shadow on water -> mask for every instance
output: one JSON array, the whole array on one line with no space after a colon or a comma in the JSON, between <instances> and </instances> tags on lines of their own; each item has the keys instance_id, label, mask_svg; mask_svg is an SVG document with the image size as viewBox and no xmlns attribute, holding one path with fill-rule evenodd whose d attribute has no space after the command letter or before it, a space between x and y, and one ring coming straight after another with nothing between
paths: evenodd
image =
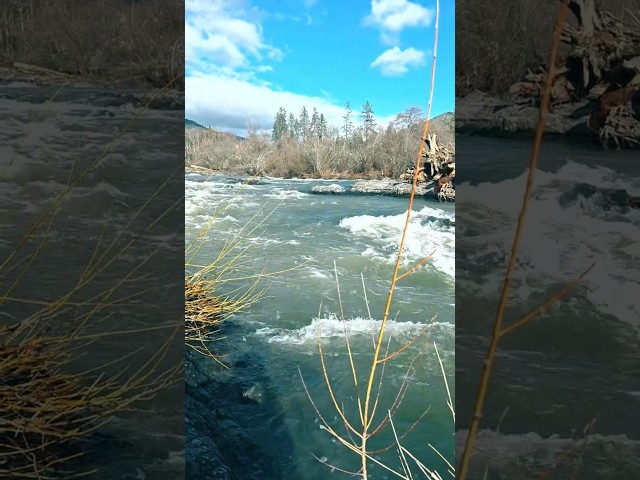
<instances>
[{"instance_id":1,"label":"shadow on water","mask_svg":"<svg viewBox=\"0 0 640 480\"><path fill-rule=\"evenodd\" d=\"M236 349L233 344L242 341L241 326L228 320L222 328L222 334L227 340L221 340L218 350L231 352L223 360L229 368L225 369L212 359L187 349L185 358L186 478L211 479L225 478L241 480L273 480L302 478L293 459L294 446L283 419L282 409L279 405L277 391L268 373L266 356L257 349Z\"/></svg>"}]
</instances>

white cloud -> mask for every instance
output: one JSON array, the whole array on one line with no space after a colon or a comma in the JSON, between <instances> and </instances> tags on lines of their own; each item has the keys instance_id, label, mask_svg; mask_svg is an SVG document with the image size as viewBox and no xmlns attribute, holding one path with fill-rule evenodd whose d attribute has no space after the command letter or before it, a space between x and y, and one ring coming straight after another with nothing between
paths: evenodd
<instances>
[{"instance_id":1,"label":"white cloud","mask_svg":"<svg viewBox=\"0 0 640 480\"><path fill-rule=\"evenodd\" d=\"M399 35L402 30L408 27L412 27L429 26L434 18L434 11L416 3L406 0L371 0L371 13L364 20L365 26L373 26L380 29L383 42L390 45L397 45L399 41Z\"/></svg>"},{"instance_id":2,"label":"white cloud","mask_svg":"<svg viewBox=\"0 0 640 480\"><path fill-rule=\"evenodd\" d=\"M304 0L304 3L307 8L309 8L316 4L318 0Z\"/></svg>"},{"instance_id":3,"label":"white cloud","mask_svg":"<svg viewBox=\"0 0 640 480\"><path fill-rule=\"evenodd\" d=\"M249 121L260 130L269 132L272 127L275 115L279 108L283 107L297 118L304 105L311 115L314 106L324 115L329 125L340 128L343 122L344 106L338 104L335 100L321 96L309 96L278 90L267 84L258 84L241 77L234 78L219 74L204 74L187 77L185 87L186 117L206 126L210 126L245 136ZM359 105L352 104L354 125L360 124ZM396 115L377 118L378 125L385 127Z\"/></svg>"},{"instance_id":4,"label":"white cloud","mask_svg":"<svg viewBox=\"0 0 640 480\"><path fill-rule=\"evenodd\" d=\"M288 47L276 48L265 41L261 24L264 12L242 8L247 3L240 0L186 0L186 14L185 18L187 75L185 83L186 117L201 124L244 135L249 122L263 131L271 131L276 112L281 106L298 117L304 105L311 115L314 106L324 115L329 125L339 127L344 113L343 105L321 89L316 96L304 95L283 91L260 77L262 73L274 71L270 62L281 60ZM282 21L300 21L294 18L269 14L273 18ZM358 107L354 105L354 123L359 123Z\"/></svg>"},{"instance_id":5,"label":"white cloud","mask_svg":"<svg viewBox=\"0 0 640 480\"><path fill-rule=\"evenodd\" d=\"M261 26L258 22L251 19L252 12L247 12L230 2L222 0L186 0L185 9L185 28L186 62L193 68L198 68L204 65L214 63L219 66L233 69L249 66L251 60L261 60L264 52L269 59L278 60L282 59L282 51L265 43Z\"/></svg>"},{"instance_id":6,"label":"white cloud","mask_svg":"<svg viewBox=\"0 0 640 480\"><path fill-rule=\"evenodd\" d=\"M408 71L410 67L422 66L425 62L425 53L412 47L402 50L398 47L394 47L385 51L372 62L370 66L373 68L379 68L382 74L388 76L398 76L402 75Z\"/></svg>"},{"instance_id":7,"label":"white cloud","mask_svg":"<svg viewBox=\"0 0 640 480\"><path fill-rule=\"evenodd\" d=\"M244 134L249 120L260 129L271 130L276 111L282 106L297 118L303 106L311 113L314 106L324 115L330 125L340 126L344 109L322 97L307 96L275 89L268 85L259 85L241 78L233 78L219 74L204 74L187 77L185 86L186 116L199 123L225 129L238 134Z\"/></svg>"}]
</instances>

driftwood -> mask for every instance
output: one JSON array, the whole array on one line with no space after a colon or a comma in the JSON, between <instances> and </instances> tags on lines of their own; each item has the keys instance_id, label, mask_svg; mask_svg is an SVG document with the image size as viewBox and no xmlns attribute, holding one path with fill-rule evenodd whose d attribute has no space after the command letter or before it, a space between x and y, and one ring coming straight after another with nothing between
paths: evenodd
<instances>
[{"instance_id":1,"label":"driftwood","mask_svg":"<svg viewBox=\"0 0 640 480\"><path fill-rule=\"evenodd\" d=\"M434 192L439 200L453 200L455 197L455 155L452 146L448 146L438 145L436 133L432 133L421 139L425 144L422 154L422 160L425 165L416 170L415 166L411 166L400 176L400 180L411 183L417 174L417 182L419 185L434 181L438 182L434 188Z\"/></svg>"},{"instance_id":2,"label":"driftwood","mask_svg":"<svg viewBox=\"0 0 640 480\"><path fill-rule=\"evenodd\" d=\"M559 65L541 67L535 72L529 71L522 81L512 85L509 92L521 98L529 98L535 102L541 95L547 72L551 71L554 78L552 94L552 109L560 105L577 103L586 99L596 102L588 121L588 126L604 146L627 147L636 147L640 145L640 100L637 95L640 88L640 20L628 11L628 15L637 25L633 28L629 27L621 19L602 9L599 0L569 0L569 7L575 19L575 25L566 24L562 34L562 42L569 47L569 52Z\"/></svg>"}]
</instances>

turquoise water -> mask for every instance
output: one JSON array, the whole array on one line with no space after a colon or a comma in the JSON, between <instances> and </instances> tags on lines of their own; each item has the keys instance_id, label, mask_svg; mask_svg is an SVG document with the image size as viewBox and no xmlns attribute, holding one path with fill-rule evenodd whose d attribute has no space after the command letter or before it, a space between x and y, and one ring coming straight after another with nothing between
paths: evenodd
<instances>
[{"instance_id":1,"label":"turquoise water","mask_svg":"<svg viewBox=\"0 0 640 480\"><path fill-rule=\"evenodd\" d=\"M235 326L218 347L226 351L233 376L234 364L252 365L243 370L260 395L261 409L247 418L235 418L259 445L280 462L283 478L307 480L326 478L330 469L314 457L338 468L355 471L359 468L359 459L336 441L322 428L306 392L300 374L316 406L331 426L348 439L324 382L318 346L320 340L336 397L352 421L358 422L354 385L345 342L349 338L359 382L365 384L374 342L383 312L409 199L378 196L328 196L311 194L312 187L322 181L264 179L258 184L245 185L239 179L188 174L186 181L186 229L187 245L222 205L227 208L216 216L214 226L194 262L203 264L214 260L227 240L241 234L248 259L240 268L239 276L282 271L264 280L268 296L231 320ZM403 445L429 467L447 476L445 464L428 445L432 444L453 464L454 423L446 404L446 389L434 348L434 341L442 358L451 394L455 393L454 372L454 250L455 244L454 205L416 199L404 256L403 270L435 251L431 261L399 283L391 309L388 331L391 335L390 353L417 336L412 346L386 364L377 419L382 419L405 380L409 388L393 418L399 436L428 409L420 424L402 440ZM370 441L371 449L386 447L393 439L389 427ZM396 450L392 449L375 456L401 472ZM374 467L369 478L393 478L392 474ZM247 284L246 280L224 285L229 291ZM340 288L340 303L334 271L334 261Z\"/></svg>"}]
</instances>

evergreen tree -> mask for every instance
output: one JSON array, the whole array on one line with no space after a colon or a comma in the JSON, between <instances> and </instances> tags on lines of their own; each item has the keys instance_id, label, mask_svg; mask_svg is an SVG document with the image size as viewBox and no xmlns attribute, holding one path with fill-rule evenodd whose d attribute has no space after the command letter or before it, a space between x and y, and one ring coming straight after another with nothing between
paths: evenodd
<instances>
[{"instance_id":1,"label":"evergreen tree","mask_svg":"<svg viewBox=\"0 0 640 480\"><path fill-rule=\"evenodd\" d=\"M287 123L286 110L282 107L280 107L275 117L272 134L272 138L274 141L278 141L285 137L288 133L288 127Z\"/></svg>"},{"instance_id":2,"label":"evergreen tree","mask_svg":"<svg viewBox=\"0 0 640 480\"><path fill-rule=\"evenodd\" d=\"M365 139L368 139L371 135L375 133L377 126L373 110L371 105L368 101L363 105L362 116L364 129L364 133Z\"/></svg>"},{"instance_id":3,"label":"evergreen tree","mask_svg":"<svg viewBox=\"0 0 640 480\"><path fill-rule=\"evenodd\" d=\"M318 137L321 139L326 138L328 135L328 125L326 119L322 113L321 113L319 117Z\"/></svg>"},{"instance_id":4,"label":"evergreen tree","mask_svg":"<svg viewBox=\"0 0 640 480\"><path fill-rule=\"evenodd\" d=\"M297 139L299 135L299 130L298 121L297 121L292 113L289 113L289 118L288 122L289 130L289 137L292 139Z\"/></svg>"},{"instance_id":5,"label":"evergreen tree","mask_svg":"<svg viewBox=\"0 0 640 480\"><path fill-rule=\"evenodd\" d=\"M345 113L343 116L343 123L342 130L344 134L345 140L348 140L352 134L353 131L352 114L353 116L349 101L348 100L345 105Z\"/></svg>"},{"instance_id":6,"label":"evergreen tree","mask_svg":"<svg viewBox=\"0 0 640 480\"><path fill-rule=\"evenodd\" d=\"M320 118L316 107L314 105L313 110L313 112L311 118L310 131L311 135L315 138L319 138L320 137L319 132L320 122Z\"/></svg>"},{"instance_id":7,"label":"evergreen tree","mask_svg":"<svg viewBox=\"0 0 640 480\"><path fill-rule=\"evenodd\" d=\"M299 124L300 134L302 141L306 141L309 137L310 122L308 112L305 106L303 106L299 118Z\"/></svg>"}]
</instances>

